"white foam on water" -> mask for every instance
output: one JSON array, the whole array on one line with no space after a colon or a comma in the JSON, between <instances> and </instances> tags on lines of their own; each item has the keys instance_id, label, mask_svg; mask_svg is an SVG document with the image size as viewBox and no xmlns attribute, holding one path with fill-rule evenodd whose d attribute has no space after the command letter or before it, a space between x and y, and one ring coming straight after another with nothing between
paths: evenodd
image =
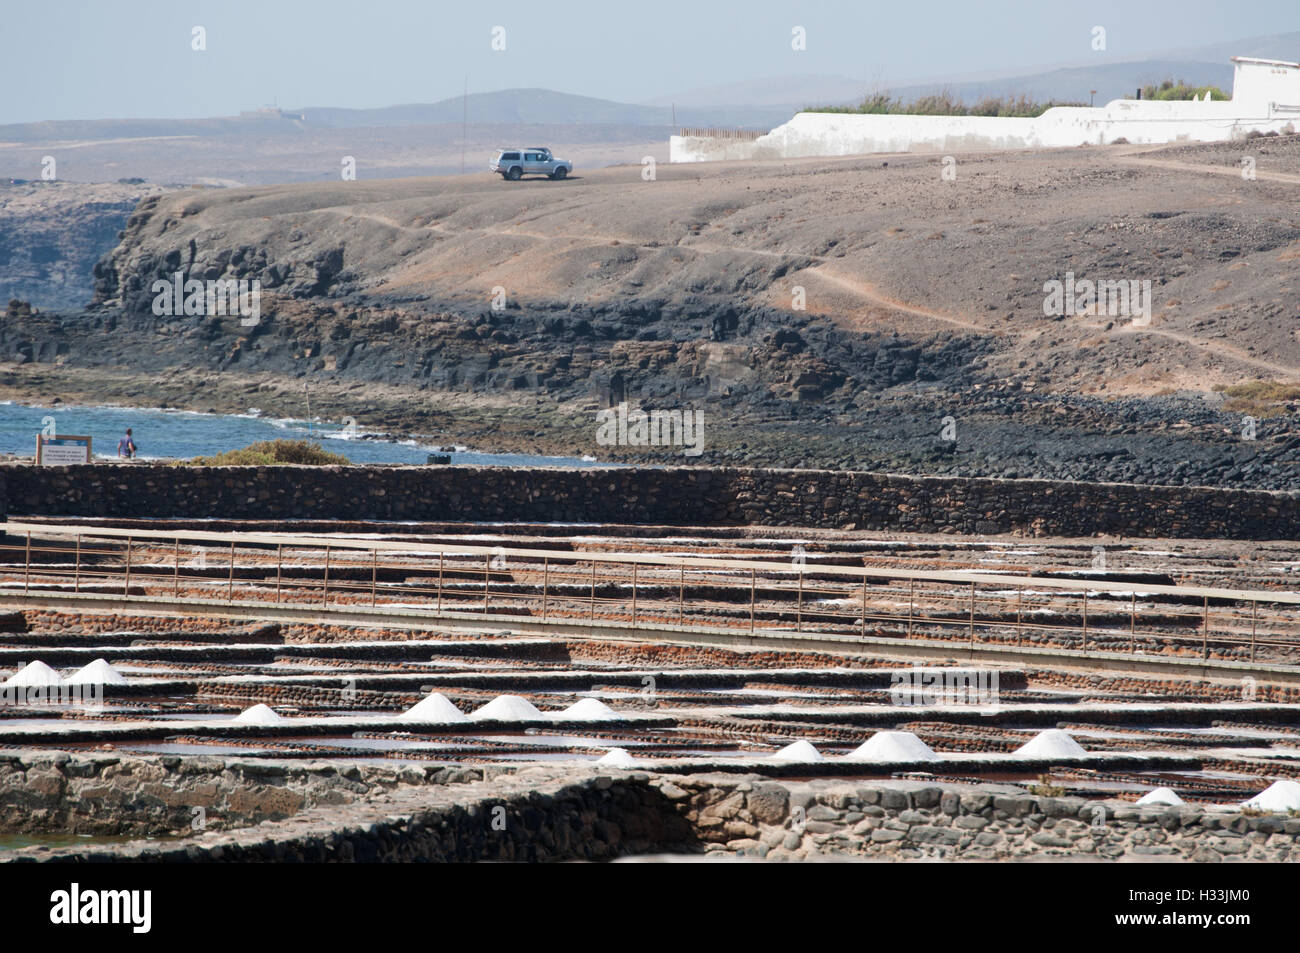
<instances>
[{"instance_id":1,"label":"white foam on water","mask_svg":"<svg viewBox=\"0 0 1300 953\"><path fill-rule=\"evenodd\" d=\"M626 768L635 766L638 762L626 749L616 747L611 749L604 755L595 761L596 764L614 767Z\"/></svg>"},{"instance_id":2,"label":"white foam on water","mask_svg":"<svg viewBox=\"0 0 1300 953\"><path fill-rule=\"evenodd\" d=\"M466 722L471 720L443 695L437 692L433 692L409 709L398 716L397 720L407 722L448 724Z\"/></svg>"},{"instance_id":3,"label":"white foam on water","mask_svg":"<svg viewBox=\"0 0 1300 953\"><path fill-rule=\"evenodd\" d=\"M898 761L938 761L942 758L913 733L902 731L879 731L852 752L845 756L844 760L877 761L887 762Z\"/></svg>"},{"instance_id":4,"label":"white foam on water","mask_svg":"<svg viewBox=\"0 0 1300 953\"><path fill-rule=\"evenodd\" d=\"M799 740L784 747L768 757L772 760L779 760L799 762L819 762L825 760L824 756L809 742L805 740Z\"/></svg>"},{"instance_id":5,"label":"white foam on water","mask_svg":"<svg viewBox=\"0 0 1300 953\"><path fill-rule=\"evenodd\" d=\"M560 719L588 721L625 721L625 717L596 698L583 698L553 717Z\"/></svg>"},{"instance_id":6,"label":"white foam on water","mask_svg":"<svg viewBox=\"0 0 1300 953\"><path fill-rule=\"evenodd\" d=\"M99 658L84 666L67 678L65 684L73 685L80 684L125 684L127 680L103 658Z\"/></svg>"},{"instance_id":7,"label":"white foam on water","mask_svg":"<svg viewBox=\"0 0 1300 953\"><path fill-rule=\"evenodd\" d=\"M524 721L547 721L548 717L525 699L516 695L501 695L494 699L475 711L469 716L471 720Z\"/></svg>"},{"instance_id":8,"label":"white foam on water","mask_svg":"<svg viewBox=\"0 0 1300 953\"><path fill-rule=\"evenodd\" d=\"M1152 790L1137 800L1136 804L1140 806L1149 805L1161 805L1180 806L1186 802L1169 787L1160 787Z\"/></svg>"},{"instance_id":9,"label":"white foam on water","mask_svg":"<svg viewBox=\"0 0 1300 953\"><path fill-rule=\"evenodd\" d=\"M1022 757L1042 759L1051 758L1074 758L1087 756L1088 752L1066 732L1058 729L1050 729L1041 732L1028 742L1017 749L1014 754Z\"/></svg>"},{"instance_id":10,"label":"white foam on water","mask_svg":"<svg viewBox=\"0 0 1300 953\"><path fill-rule=\"evenodd\" d=\"M287 719L282 716L265 704L259 703L245 710L234 718L234 723L245 725L272 725L285 722Z\"/></svg>"},{"instance_id":11,"label":"white foam on water","mask_svg":"<svg viewBox=\"0 0 1300 953\"><path fill-rule=\"evenodd\" d=\"M3 687L58 686L64 683L57 672L41 661L36 660L29 663L9 678L3 683Z\"/></svg>"},{"instance_id":12,"label":"white foam on water","mask_svg":"<svg viewBox=\"0 0 1300 953\"><path fill-rule=\"evenodd\" d=\"M1279 812L1295 810L1300 811L1300 783L1290 780L1279 780L1254 797L1242 803L1242 807L1274 812Z\"/></svg>"}]
</instances>

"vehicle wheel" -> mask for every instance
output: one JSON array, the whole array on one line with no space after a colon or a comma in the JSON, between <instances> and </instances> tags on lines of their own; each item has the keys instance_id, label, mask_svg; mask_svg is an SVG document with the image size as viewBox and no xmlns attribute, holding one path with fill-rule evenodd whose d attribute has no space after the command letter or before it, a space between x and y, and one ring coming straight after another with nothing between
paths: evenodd
<instances>
[{"instance_id":1,"label":"vehicle wheel","mask_svg":"<svg viewBox=\"0 0 1300 953\"><path fill-rule=\"evenodd\" d=\"M519 167L511 167L506 174L506 178L511 181L517 181L521 179L522 175L522 169Z\"/></svg>"},{"instance_id":2,"label":"vehicle wheel","mask_svg":"<svg viewBox=\"0 0 1300 953\"><path fill-rule=\"evenodd\" d=\"M567 174L567 169L564 167L558 167L553 174L553 178L560 180L565 179Z\"/></svg>"}]
</instances>

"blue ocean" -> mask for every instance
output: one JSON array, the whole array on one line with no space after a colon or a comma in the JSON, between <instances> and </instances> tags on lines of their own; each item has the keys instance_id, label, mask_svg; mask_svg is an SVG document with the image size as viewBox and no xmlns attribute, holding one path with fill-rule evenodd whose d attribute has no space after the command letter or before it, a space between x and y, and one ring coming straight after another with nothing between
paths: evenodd
<instances>
[{"instance_id":1,"label":"blue ocean","mask_svg":"<svg viewBox=\"0 0 1300 953\"><path fill-rule=\"evenodd\" d=\"M94 458L111 459L117 456L117 444L127 427L132 428L138 459L167 459L206 456L243 447L258 441L280 439L314 439L331 452L340 453L356 463L424 464L437 447L346 427L341 423L265 417L259 414L220 415L174 410L72 406L40 407L0 401L0 452L35 457L36 436L43 432L55 435L91 435ZM601 464L590 458L481 453L460 446L449 452L453 464L520 466L589 466Z\"/></svg>"}]
</instances>

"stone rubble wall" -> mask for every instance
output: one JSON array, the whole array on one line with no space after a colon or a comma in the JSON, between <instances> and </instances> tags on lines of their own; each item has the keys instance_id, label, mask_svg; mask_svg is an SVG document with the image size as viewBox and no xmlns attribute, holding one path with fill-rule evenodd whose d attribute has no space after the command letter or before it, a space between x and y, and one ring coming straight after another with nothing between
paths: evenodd
<instances>
[{"instance_id":1,"label":"stone rubble wall","mask_svg":"<svg viewBox=\"0 0 1300 953\"><path fill-rule=\"evenodd\" d=\"M1300 493L1033 480L915 477L851 471L803 471L736 468L624 468L384 467L190 467L96 464L72 467L0 466L0 500L7 500L8 517L57 516L165 518L517 521L697 525L781 525L931 533L1075 536L1109 535L1170 538L1293 539L1300 537Z\"/></svg>"},{"instance_id":2,"label":"stone rubble wall","mask_svg":"<svg viewBox=\"0 0 1300 953\"><path fill-rule=\"evenodd\" d=\"M1300 861L1300 817L1278 814L1248 815L1193 806L1140 808L1126 802L1035 795L1011 786L822 779L796 782L717 774L686 776L565 767L393 767L237 762L208 759L100 757L59 755L10 756L0 766L0 800L7 829L182 835L173 839L23 850L12 853L14 859L208 861L566 860L662 853L701 853L768 861L817 859L994 860L1034 857L1121 859ZM192 808L207 810L207 830L191 832Z\"/></svg>"}]
</instances>

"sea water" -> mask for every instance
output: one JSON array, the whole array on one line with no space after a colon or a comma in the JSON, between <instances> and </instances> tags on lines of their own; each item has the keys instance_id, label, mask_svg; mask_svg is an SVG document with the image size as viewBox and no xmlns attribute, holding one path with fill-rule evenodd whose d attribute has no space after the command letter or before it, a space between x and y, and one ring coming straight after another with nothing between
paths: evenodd
<instances>
[{"instance_id":1,"label":"sea water","mask_svg":"<svg viewBox=\"0 0 1300 953\"><path fill-rule=\"evenodd\" d=\"M332 422L265 417L257 413L223 415L174 410L73 406L39 407L0 401L0 452L35 457L36 435L90 435L95 459L116 459L118 442L129 426L141 460L210 456L260 441L280 439L314 439L326 450L344 455L354 463L426 464L428 454L439 449L437 444L370 434ZM460 447L450 453L452 464L519 466L588 466L600 464L589 458L557 457L523 454L478 453Z\"/></svg>"}]
</instances>

